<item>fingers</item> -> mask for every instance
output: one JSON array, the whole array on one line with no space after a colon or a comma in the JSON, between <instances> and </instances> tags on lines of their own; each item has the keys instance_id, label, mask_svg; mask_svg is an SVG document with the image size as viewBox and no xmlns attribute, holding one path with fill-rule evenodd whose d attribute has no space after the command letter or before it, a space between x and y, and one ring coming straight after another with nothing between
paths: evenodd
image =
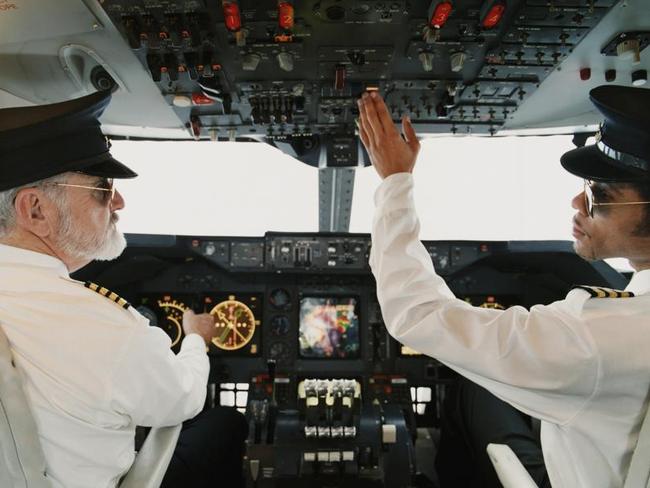
<instances>
[{"instance_id":1,"label":"fingers","mask_svg":"<svg viewBox=\"0 0 650 488\"><path fill-rule=\"evenodd\" d=\"M386 137L397 136L399 135L393 123L392 117L384 100L376 91L364 93L359 101L360 115L361 125L364 127L370 143L378 144Z\"/></svg>"},{"instance_id":2,"label":"fingers","mask_svg":"<svg viewBox=\"0 0 650 488\"><path fill-rule=\"evenodd\" d=\"M213 325L215 321L215 316L212 315L208 313L200 313L202 314L195 315L197 323L207 324L211 324Z\"/></svg>"},{"instance_id":3,"label":"fingers","mask_svg":"<svg viewBox=\"0 0 650 488\"><path fill-rule=\"evenodd\" d=\"M370 139L371 144L375 144L384 138L384 128L381 123L373 103L369 94L367 92L362 95L360 102L360 114L362 121L366 123L366 130Z\"/></svg>"},{"instance_id":4,"label":"fingers","mask_svg":"<svg viewBox=\"0 0 650 488\"><path fill-rule=\"evenodd\" d=\"M384 134L389 136L398 134L389 111L383 98L376 91L372 91L369 98L370 98L374 107L376 115L383 129Z\"/></svg>"},{"instance_id":5,"label":"fingers","mask_svg":"<svg viewBox=\"0 0 650 488\"><path fill-rule=\"evenodd\" d=\"M357 125L358 125L359 133L360 138L367 151L370 151L370 141L366 125L363 118L360 118Z\"/></svg>"},{"instance_id":6,"label":"fingers","mask_svg":"<svg viewBox=\"0 0 650 488\"><path fill-rule=\"evenodd\" d=\"M204 313L203 316L203 320L210 326L214 326L216 319L216 317L208 313Z\"/></svg>"},{"instance_id":7,"label":"fingers","mask_svg":"<svg viewBox=\"0 0 650 488\"><path fill-rule=\"evenodd\" d=\"M416 154L419 152L420 146L419 140L417 139L417 135L413 127L409 117L405 116L402 119L402 131L405 140L409 146Z\"/></svg>"},{"instance_id":8,"label":"fingers","mask_svg":"<svg viewBox=\"0 0 650 488\"><path fill-rule=\"evenodd\" d=\"M202 324L207 324L214 325L215 317L209 313L205 313L197 314L191 309L186 309L183 314L183 320L188 321L195 325Z\"/></svg>"}]
</instances>

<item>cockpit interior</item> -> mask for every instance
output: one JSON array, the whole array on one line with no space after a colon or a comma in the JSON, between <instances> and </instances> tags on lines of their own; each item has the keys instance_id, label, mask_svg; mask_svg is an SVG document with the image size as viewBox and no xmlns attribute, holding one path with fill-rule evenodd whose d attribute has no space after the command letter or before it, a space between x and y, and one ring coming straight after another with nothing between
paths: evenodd
<instances>
[{"instance_id":1,"label":"cockpit interior","mask_svg":"<svg viewBox=\"0 0 650 488\"><path fill-rule=\"evenodd\" d=\"M169 336L176 353L183 338L182 315L187 308L215 316L215 335L208 349L210 376L205 409L221 405L242 411L249 425L243 469L248 488L295 487L438 487L433 463L445 393L457 373L438 361L398 342L385 329L369 264L371 235L349 232L355 172L371 163L359 139L357 98L372 90L382 94L396 123L407 114L421 138L443 136L498 138L553 134L570 135L578 147L598 131L599 116L587 98L589 89L604 83L644 87L650 66L650 10L642 0L63 0L52 1L0 0L0 108L51 103L102 90L113 90L113 99L102 119L102 129L111 141L194 141L197 145L230 142L268 144L312 168L318 175L318 233L269 230L261 236L152 234L128 233L128 249L115 261L91 263L72 276L113 290ZM563 298L572 285L583 284L623 289L630 277L603 261L587 262L574 253L571 242L552 240L425 240L425 246L436 269L456 296L476 306L496 309L549 303Z\"/></svg>"}]
</instances>

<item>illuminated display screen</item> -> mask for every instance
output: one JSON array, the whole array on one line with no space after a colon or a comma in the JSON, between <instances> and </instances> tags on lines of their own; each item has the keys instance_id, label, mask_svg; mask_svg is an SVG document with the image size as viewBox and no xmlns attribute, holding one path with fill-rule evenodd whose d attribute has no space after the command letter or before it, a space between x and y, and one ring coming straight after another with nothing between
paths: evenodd
<instances>
[{"instance_id":1,"label":"illuminated display screen","mask_svg":"<svg viewBox=\"0 0 650 488\"><path fill-rule=\"evenodd\" d=\"M330 358L349 359L358 358L360 349L359 330L359 319L357 311L357 299L346 297L306 297L301 300L300 307L299 336L300 356L304 358Z\"/></svg>"}]
</instances>

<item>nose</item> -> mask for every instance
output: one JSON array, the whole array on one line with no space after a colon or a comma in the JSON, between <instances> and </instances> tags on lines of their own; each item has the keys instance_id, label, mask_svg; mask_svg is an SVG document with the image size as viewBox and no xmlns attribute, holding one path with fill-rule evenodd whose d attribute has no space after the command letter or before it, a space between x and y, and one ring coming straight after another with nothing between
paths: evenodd
<instances>
[{"instance_id":1,"label":"nose","mask_svg":"<svg viewBox=\"0 0 650 488\"><path fill-rule=\"evenodd\" d=\"M571 204L574 209L578 210L581 215L587 216L587 211L585 203L585 199L584 190L573 197Z\"/></svg>"},{"instance_id":2,"label":"nose","mask_svg":"<svg viewBox=\"0 0 650 488\"><path fill-rule=\"evenodd\" d=\"M111 202L110 206L112 211L122 210L125 206L125 201L123 197L120 192L116 190L115 193L114 197Z\"/></svg>"}]
</instances>

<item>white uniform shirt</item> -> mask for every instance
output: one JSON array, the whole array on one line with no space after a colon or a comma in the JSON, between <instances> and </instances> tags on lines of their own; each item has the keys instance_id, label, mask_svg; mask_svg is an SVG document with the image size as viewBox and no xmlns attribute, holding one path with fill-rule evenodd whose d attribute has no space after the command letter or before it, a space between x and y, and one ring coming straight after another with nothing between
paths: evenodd
<instances>
[{"instance_id":1,"label":"white uniform shirt","mask_svg":"<svg viewBox=\"0 0 650 488\"><path fill-rule=\"evenodd\" d=\"M587 291L575 288L562 300L546 306L534 306L528 311L519 305L502 311L474 307L456 298L434 270L430 256L419 240L419 223L413 203L413 180L411 174L401 173L386 178L375 194L376 213L373 228L370 263L377 282L377 294L388 331L401 343L439 360L527 414L540 419L542 448L552 487L576 488L621 487L626 474L646 410L650 379L650 270L638 272L626 289L635 293L635 298L592 299Z\"/></svg>"},{"instance_id":2,"label":"white uniform shirt","mask_svg":"<svg viewBox=\"0 0 650 488\"><path fill-rule=\"evenodd\" d=\"M170 339L161 329L151 326L133 307L126 309L70 278L64 264L54 257L0 244L0 324L8 338L38 430L46 461L48 475L55 488L113 488L133 462L135 425L158 426L175 425L197 414L204 405L209 366L203 339L195 334L188 335L183 341L180 353L175 356L170 349Z\"/></svg>"}]
</instances>

